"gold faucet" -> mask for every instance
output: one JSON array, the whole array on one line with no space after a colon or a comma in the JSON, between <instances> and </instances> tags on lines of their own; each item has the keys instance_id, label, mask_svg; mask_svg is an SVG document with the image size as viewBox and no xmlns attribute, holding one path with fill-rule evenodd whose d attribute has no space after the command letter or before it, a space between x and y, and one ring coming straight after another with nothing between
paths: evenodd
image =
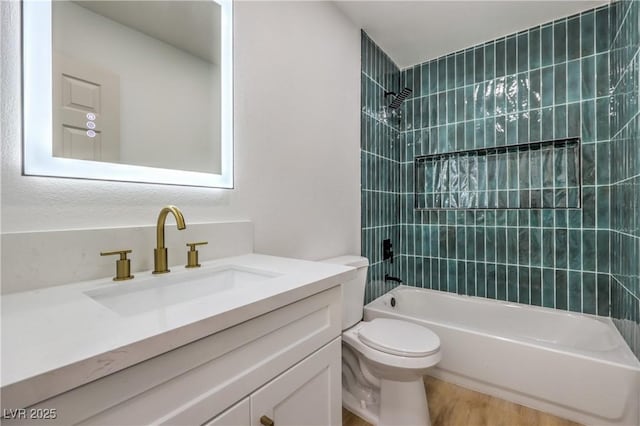
<instances>
[{"instance_id":1,"label":"gold faucet","mask_svg":"<svg viewBox=\"0 0 640 426\"><path fill-rule=\"evenodd\" d=\"M170 205L163 208L160 212L157 223L157 247L154 251L154 269L153 274L160 274L170 272L168 268L168 258L167 249L165 246L165 237L164 230L166 218L170 212L172 213L176 220L178 230L182 230L186 228L184 218L180 210L176 206Z\"/></svg>"}]
</instances>

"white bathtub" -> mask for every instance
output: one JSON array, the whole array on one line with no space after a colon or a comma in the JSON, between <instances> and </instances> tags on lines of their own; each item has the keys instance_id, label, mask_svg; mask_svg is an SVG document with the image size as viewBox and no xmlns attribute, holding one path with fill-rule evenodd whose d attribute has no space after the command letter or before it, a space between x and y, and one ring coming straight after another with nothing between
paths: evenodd
<instances>
[{"instance_id":1,"label":"white bathtub","mask_svg":"<svg viewBox=\"0 0 640 426\"><path fill-rule=\"evenodd\" d=\"M405 286L400 286L365 306L365 320L381 317L398 318L422 324L438 334L441 340L442 360L430 374L440 379L550 413L588 425L623 425L636 426L640 424L640 363L623 340L610 319L588 315L563 312L556 310ZM391 306L392 296L395 300L395 307Z\"/></svg>"}]
</instances>

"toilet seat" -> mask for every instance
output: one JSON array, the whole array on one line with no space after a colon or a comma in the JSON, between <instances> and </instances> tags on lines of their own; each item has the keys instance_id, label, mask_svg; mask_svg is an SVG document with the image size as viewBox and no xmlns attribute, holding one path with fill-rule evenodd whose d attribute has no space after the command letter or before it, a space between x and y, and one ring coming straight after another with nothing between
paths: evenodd
<instances>
[{"instance_id":1,"label":"toilet seat","mask_svg":"<svg viewBox=\"0 0 640 426\"><path fill-rule=\"evenodd\" d=\"M439 345L427 355L421 356L406 356L389 353L375 348L365 343L359 336L360 329L370 323L363 321L344 331L342 335L343 342L351 347L358 353L371 362L387 367L391 367L397 369L396 374L403 376L406 374L415 374L416 371L421 371L438 363L442 356Z\"/></svg>"},{"instance_id":2,"label":"toilet seat","mask_svg":"<svg viewBox=\"0 0 640 426\"><path fill-rule=\"evenodd\" d=\"M438 336L430 330L420 325L402 320L383 318L376 318L369 322L365 322L358 330L358 337L365 345L383 352L389 354L407 357L425 357L439 350L440 346L440 340Z\"/></svg>"}]
</instances>

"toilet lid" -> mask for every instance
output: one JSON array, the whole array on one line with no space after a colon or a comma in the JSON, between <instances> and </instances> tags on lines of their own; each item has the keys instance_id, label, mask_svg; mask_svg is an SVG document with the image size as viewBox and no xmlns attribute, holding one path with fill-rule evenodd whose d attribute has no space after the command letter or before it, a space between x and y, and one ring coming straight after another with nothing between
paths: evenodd
<instances>
[{"instance_id":1,"label":"toilet lid","mask_svg":"<svg viewBox=\"0 0 640 426\"><path fill-rule=\"evenodd\" d=\"M366 323L358 330L359 339L368 346L386 353L391 354L409 357L420 357L428 355L439 350L440 344L440 339L434 332L423 326L410 322L399 320L383 318L378 318Z\"/></svg>"}]
</instances>

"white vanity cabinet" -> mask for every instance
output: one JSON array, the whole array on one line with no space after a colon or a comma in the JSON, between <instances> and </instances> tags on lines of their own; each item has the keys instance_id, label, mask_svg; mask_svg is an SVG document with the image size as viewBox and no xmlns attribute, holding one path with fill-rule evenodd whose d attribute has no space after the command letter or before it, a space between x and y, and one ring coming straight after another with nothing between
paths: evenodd
<instances>
[{"instance_id":1,"label":"white vanity cabinet","mask_svg":"<svg viewBox=\"0 0 640 426\"><path fill-rule=\"evenodd\" d=\"M32 419L3 419L3 424L129 425L164 424L187 425L260 425L260 417L267 416L275 421L275 425L339 425L341 421L341 342L341 286L336 286L264 314L56 396L29 408L56 409L56 421L36 421Z\"/></svg>"}]
</instances>

